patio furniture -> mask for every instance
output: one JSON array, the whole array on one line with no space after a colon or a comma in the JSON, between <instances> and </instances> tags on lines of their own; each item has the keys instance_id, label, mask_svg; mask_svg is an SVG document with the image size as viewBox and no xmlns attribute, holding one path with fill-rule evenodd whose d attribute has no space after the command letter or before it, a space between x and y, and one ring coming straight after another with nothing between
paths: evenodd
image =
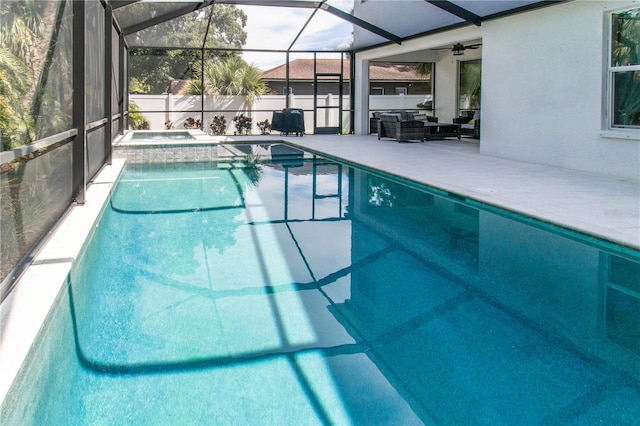
<instances>
[{"instance_id":1,"label":"patio furniture","mask_svg":"<svg viewBox=\"0 0 640 426\"><path fill-rule=\"evenodd\" d=\"M437 122L437 117L430 116L426 115L423 111L411 110L387 110L385 111L374 111L369 119L369 133L373 134L378 133L378 129L380 117L383 114L399 114L401 120L411 120L424 121Z\"/></svg>"},{"instance_id":2,"label":"patio furniture","mask_svg":"<svg viewBox=\"0 0 640 426\"><path fill-rule=\"evenodd\" d=\"M461 138L461 125L456 123L424 123L424 139L426 140L443 139L449 137L456 137L459 141Z\"/></svg>"},{"instance_id":3,"label":"patio furniture","mask_svg":"<svg viewBox=\"0 0 640 426\"><path fill-rule=\"evenodd\" d=\"M401 114L381 114L378 126L378 137L379 141L383 137L396 138L398 142L419 141L423 141L425 132L424 127L424 122L412 119L402 119Z\"/></svg>"},{"instance_id":4,"label":"patio furniture","mask_svg":"<svg viewBox=\"0 0 640 426\"><path fill-rule=\"evenodd\" d=\"M465 136L469 136L476 139L480 139L480 111L475 111L473 115L467 115L452 119L454 123L460 124L461 128L461 134Z\"/></svg>"},{"instance_id":5,"label":"patio furniture","mask_svg":"<svg viewBox=\"0 0 640 426\"><path fill-rule=\"evenodd\" d=\"M413 115L413 119L427 123L438 123L438 117L433 116L424 114L425 113L418 113Z\"/></svg>"}]
</instances>

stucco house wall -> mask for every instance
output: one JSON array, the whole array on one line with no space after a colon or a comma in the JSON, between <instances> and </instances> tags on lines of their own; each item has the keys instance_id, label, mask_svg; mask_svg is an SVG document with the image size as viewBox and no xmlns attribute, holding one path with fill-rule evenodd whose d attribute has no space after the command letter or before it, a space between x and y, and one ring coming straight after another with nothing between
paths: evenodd
<instances>
[{"instance_id":1,"label":"stucco house wall","mask_svg":"<svg viewBox=\"0 0 640 426\"><path fill-rule=\"evenodd\" d=\"M479 27L471 26L410 40L400 45L390 45L358 53L356 57L356 78L363 85L362 73L368 61L381 60L435 61L435 98L436 114L442 122L448 122L457 115L457 69L460 60L482 58L481 140L480 149L482 154L605 174L623 179L640 180L640 130L606 131L605 119L609 13L613 11L640 7L639 0L604 1L577 0L485 22ZM368 115L368 101L365 90L356 89L356 132L364 134ZM465 52L464 56L453 57L449 51L433 51L434 47L481 40L482 50ZM367 7L376 7L377 2L366 2Z\"/></svg>"},{"instance_id":2,"label":"stucco house wall","mask_svg":"<svg viewBox=\"0 0 640 426\"><path fill-rule=\"evenodd\" d=\"M640 179L640 129L635 132L635 137L629 132L619 132L621 137L614 137L615 132L603 132L606 96L607 50L607 12L626 7L640 7L640 3L626 1L575 1L483 24L482 115L482 130L481 153L515 159L613 175L622 178Z\"/></svg>"}]
</instances>

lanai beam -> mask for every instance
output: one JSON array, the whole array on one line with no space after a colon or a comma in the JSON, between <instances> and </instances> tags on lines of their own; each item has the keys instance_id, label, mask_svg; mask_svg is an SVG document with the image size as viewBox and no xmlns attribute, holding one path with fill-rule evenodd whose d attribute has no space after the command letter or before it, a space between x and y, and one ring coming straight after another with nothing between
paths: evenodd
<instances>
[{"instance_id":1,"label":"lanai beam","mask_svg":"<svg viewBox=\"0 0 640 426\"><path fill-rule=\"evenodd\" d=\"M124 34L127 35L132 34L145 29L179 17L211 5L216 1L214 0L206 0L208 1L196 2L194 8L194 2L186 4L187 6L175 10L169 13L149 19L123 29Z\"/></svg>"},{"instance_id":2,"label":"lanai beam","mask_svg":"<svg viewBox=\"0 0 640 426\"><path fill-rule=\"evenodd\" d=\"M458 17L468 22L475 24L476 26L480 26L482 21L481 17L473 13L472 12L446 0L424 0L429 3Z\"/></svg>"}]
</instances>

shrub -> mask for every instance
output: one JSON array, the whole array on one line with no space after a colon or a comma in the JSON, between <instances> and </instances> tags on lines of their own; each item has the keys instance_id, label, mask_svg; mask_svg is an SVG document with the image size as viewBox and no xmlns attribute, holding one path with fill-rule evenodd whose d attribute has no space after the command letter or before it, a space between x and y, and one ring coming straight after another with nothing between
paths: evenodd
<instances>
[{"instance_id":1,"label":"shrub","mask_svg":"<svg viewBox=\"0 0 640 426\"><path fill-rule=\"evenodd\" d=\"M183 124L183 126L187 129L197 129L201 127L201 120L197 118L189 117L188 117Z\"/></svg>"},{"instance_id":2,"label":"shrub","mask_svg":"<svg viewBox=\"0 0 640 426\"><path fill-rule=\"evenodd\" d=\"M150 130L150 123L140 112L139 106L134 102L129 103L129 127L133 130Z\"/></svg>"},{"instance_id":3,"label":"shrub","mask_svg":"<svg viewBox=\"0 0 640 426\"><path fill-rule=\"evenodd\" d=\"M222 115L214 115L209 126L213 135L224 135L226 131L227 125L226 118Z\"/></svg>"},{"instance_id":4,"label":"shrub","mask_svg":"<svg viewBox=\"0 0 640 426\"><path fill-rule=\"evenodd\" d=\"M236 130L235 134L240 135L246 134L246 135L250 134L252 127L252 118L244 115L245 114L241 114L234 117L233 120L235 123Z\"/></svg>"},{"instance_id":5,"label":"shrub","mask_svg":"<svg viewBox=\"0 0 640 426\"><path fill-rule=\"evenodd\" d=\"M266 135L270 133L271 128L271 124L268 119L263 120L265 121L257 122L257 123L262 135Z\"/></svg>"}]
</instances>

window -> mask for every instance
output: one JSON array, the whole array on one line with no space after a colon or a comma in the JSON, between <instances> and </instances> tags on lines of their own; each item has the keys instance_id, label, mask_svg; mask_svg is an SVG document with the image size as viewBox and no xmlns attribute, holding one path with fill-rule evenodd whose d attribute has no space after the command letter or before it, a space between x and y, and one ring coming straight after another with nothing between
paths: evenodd
<instances>
[{"instance_id":1,"label":"window","mask_svg":"<svg viewBox=\"0 0 640 426\"><path fill-rule=\"evenodd\" d=\"M610 58L608 70L609 104L609 127L616 128L640 127L640 8L629 10L612 14L610 48Z\"/></svg>"},{"instance_id":2,"label":"window","mask_svg":"<svg viewBox=\"0 0 640 426\"><path fill-rule=\"evenodd\" d=\"M475 111L480 110L481 92L481 77L482 63L480 59L476 60L464 61L459 63L459 82L458 92L459 96L458 105L458 114L461 116L466 115L473 116Z\"/></svg>"},{"instance_id":3,"label":"window","mask_svg":"<svg viewBox=\"0 0 640 426\"><path fill-rule=\"evenodd\" d=\"M384 88L382 87L371 87L371 91L370 94L373 95L384 95Z\"/></svg>"},{"instance_id":4,"label":"window","mask_svg":"<svg viewBox=\"0 0 640 426\"><path fill-rule=\"evenodd\" d=\"M407 88L405 87L396 87L395 90L395 94L398 95L406 95L407 93Z\"/></svg>"}]
</instances>

